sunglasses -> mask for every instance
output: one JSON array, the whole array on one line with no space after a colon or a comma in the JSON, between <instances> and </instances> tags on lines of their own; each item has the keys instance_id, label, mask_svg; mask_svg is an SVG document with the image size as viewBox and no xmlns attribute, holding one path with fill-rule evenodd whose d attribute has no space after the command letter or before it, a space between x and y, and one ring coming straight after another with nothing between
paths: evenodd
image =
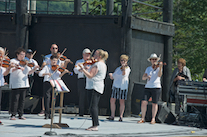
<instances>
[{"instance_id":1,"label":"sunglasses","mask_svg":"<svg viewBox=\"0 0 207 137\"><path fill-rule=\"evenodd\" d=\"M127 60L120 60L121 62L124 61L125 62Z\"/></svg>"},{"instance_id":2,"label":"sunglasses","mask_svg":"<svg viewBox=\"0 0 207 137\"><path fill-rule=\"evenodd\" d=\"M53 47L53 49L59 49L54 47Z\"/></svg>"},{"instance_id":3,"label":"sunglasses","mask_svg":"<svg viewBox=\"0 0 207 137\"><path fill-rule=\"evenodd\" d=\"M149 59L152 60L158 60L156 59Z\"/></svg>"}]
</instances>

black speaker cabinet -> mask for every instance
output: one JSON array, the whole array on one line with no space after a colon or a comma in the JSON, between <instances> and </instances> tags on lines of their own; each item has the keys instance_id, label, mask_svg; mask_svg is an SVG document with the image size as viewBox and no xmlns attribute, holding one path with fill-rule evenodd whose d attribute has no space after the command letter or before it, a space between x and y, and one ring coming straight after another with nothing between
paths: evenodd
<instances>
[{"instance_id":1,"label":"black speaker cabinet","mask_svg":"<svg viewBox=\"0 0 207 137\"><path fill-rule=\"evenodd\" d=\"M131 97L132 101L131 99L131 110L132 114L137 115L141 112L141 102L143 95L144 90L145 88L145 84L141 83L134 83L133 87L133 91Z\"/></svg>"}]
</instances>

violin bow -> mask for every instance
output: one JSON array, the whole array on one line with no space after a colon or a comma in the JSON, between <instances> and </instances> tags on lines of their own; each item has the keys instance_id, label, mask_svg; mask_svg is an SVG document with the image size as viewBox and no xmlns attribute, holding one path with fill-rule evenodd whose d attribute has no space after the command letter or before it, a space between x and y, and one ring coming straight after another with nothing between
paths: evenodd
<instances>
[{"instance_id":1,"label":"violin bow","mask_svg":"<svg viewBox=\"0 0 207 137\"><path fill-rule=\"evenodd\" d=\"M32 55L33 58L36 53L36 49Z\"/></svg>"}]
</instances>

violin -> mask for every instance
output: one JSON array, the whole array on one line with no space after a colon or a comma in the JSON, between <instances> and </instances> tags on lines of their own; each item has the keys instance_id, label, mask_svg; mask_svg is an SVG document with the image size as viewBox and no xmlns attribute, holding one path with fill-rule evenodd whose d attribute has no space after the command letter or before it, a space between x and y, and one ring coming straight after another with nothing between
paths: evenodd
<instances>
[{"instance_id":1,"label":"violin","mask_svg":"<svg viewBox=\"0 0 207 137\"><path fill-rule=\"evenodd\" d=\"M59 65L52 65L51 67L52 71L53 71L57 70L61 72L61 73L65 71L66 68L62 67L59 67ZM68 71L69 75L71 75L72 77L73 74L74 73L69 71L69 73Z\"/></svg>"},{"instance_id":2,"label":"violin","mask_svg":"<svg viewBox=\"0 0 207 137\"><path fill-rule=\"evenodd\" d=\"M10 58L7 56L0 56L0 60L4 63L5 63L9 64L10 62Z\"/></svg>"},{"instance_id":3,"label":"violin","mask_svg":"<svg viewBox=\"0 0 207 137\"><path fill-rule=\"evenodd\" d=\"M5 68L8 68L10 65L11 64L3 63L0 65Z\"/></svg>"},{"instance_id":4,"label":"violin","mask_svg":"<svg viewBox=\"0 0 207 137\"><path fill-rule=\"evenodd\" d=\"M59 53L57 53L58 58L62 61L66 61L64 60L69 59L67 57ZM71 62L70 60L69 63L73 64L72 60Z\"/></svg>"},{"instance_id":5,"label":"violin","mask_svg":"<svg viewBox=\"0 0 207 137\"><path fill-rule=\"evenodd\" d=\"M21 66L25 66L26 65L30 67L34 67L36 65L33 63L29 62L26 60L21 60L20 63Z\"/></svg>"},{"instance_id":6,"label":"violin","mask_svg":"<svg viewBox=\"0 0 207 137\"><path fill-rule=\"evenodd\" d=\"M88 60L86 60L83 64L83 66L88 65L92 65L97 62L98 62L98 60L93 58L92 58Z\"/></svg>"},{"instance_id":7,"label":"violin","mask_svg":"<svg viewBox=\"0 0 207 137\"><path fill-rule=\"evenodd\" d=\"M154 64L152 68L155 69L157 69L159 67L160 63L163 63L161 62L156 62L158 63ZM167 65L164 61L163 65Z\"/></svg>"},{"instance_id":8,"label":"violin","mask_svg":"<svg viewBox=\"0 0 207 137\"><path fill-rule=\"evenodd\" d=\"M10 58L7 56L2 57L4 56L0 56L0 57L2 61L0 64L2 67L7 68L10 66Z\"/></svg>"},{"instance_id":9,"label":"violin","mask_svg":"<svg viewBox=\"0 0 207 137\"><path fill-rule=\"evenodd\" d=\"M54 71L59 68L59 65L52 65L51 68L52 71Z\"/></svg>"},{"instance_id":10,"label":"violin","mask_svg":"<svg viewBox=\"0 0 207 137\"><path fill-rule=\"evenodd\" d=\"M120 69L122 70L120 71L123 71L129 66L127 65L126 66L122 66Z\"/></svg>"}]
</instances>

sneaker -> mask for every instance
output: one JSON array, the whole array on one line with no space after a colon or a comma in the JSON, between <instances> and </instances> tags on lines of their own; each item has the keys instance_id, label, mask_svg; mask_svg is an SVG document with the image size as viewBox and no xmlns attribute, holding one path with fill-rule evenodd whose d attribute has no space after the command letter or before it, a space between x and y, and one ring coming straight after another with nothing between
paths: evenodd
<instances>
[{"instance_id":1,"label":"sneaker","mask_svg":"<svg viewBox=\"0 0 207 137\"><path fill-rule=\"evenodd\" d=\"M10 119L11 120L16 120L15 116L11 116Z\"/></svg>"},{"instance_id":2,"label":"sneaker","mask_svg":"<svg viewBox=\"0 0 207 137\"><path fill-rule=\"evenodd\" d=\"M3 124L0 120L0 125L4 125Z\"/></svg>"},{"instance_id":3,"label":"sneaker","mask_svg":"<svg viewBox=\"0 0 207 137\"><path fill-rule=\"evenodd\" d=\"M27 119L23 116L22 116L20 117L18 117L20 118L18 119L25 120Z\"/></svg>"},{"instance_id":4,"label":"sneaker","mask_svg":"<svg viewBox=\"0 0 207 137\"><path fill-rule=\"evenodd\" d=\"M42 111L39 113L38 112L38 116L44 116L45 115L44 110L40 110Z\"/></svg>"}]
</instances>

